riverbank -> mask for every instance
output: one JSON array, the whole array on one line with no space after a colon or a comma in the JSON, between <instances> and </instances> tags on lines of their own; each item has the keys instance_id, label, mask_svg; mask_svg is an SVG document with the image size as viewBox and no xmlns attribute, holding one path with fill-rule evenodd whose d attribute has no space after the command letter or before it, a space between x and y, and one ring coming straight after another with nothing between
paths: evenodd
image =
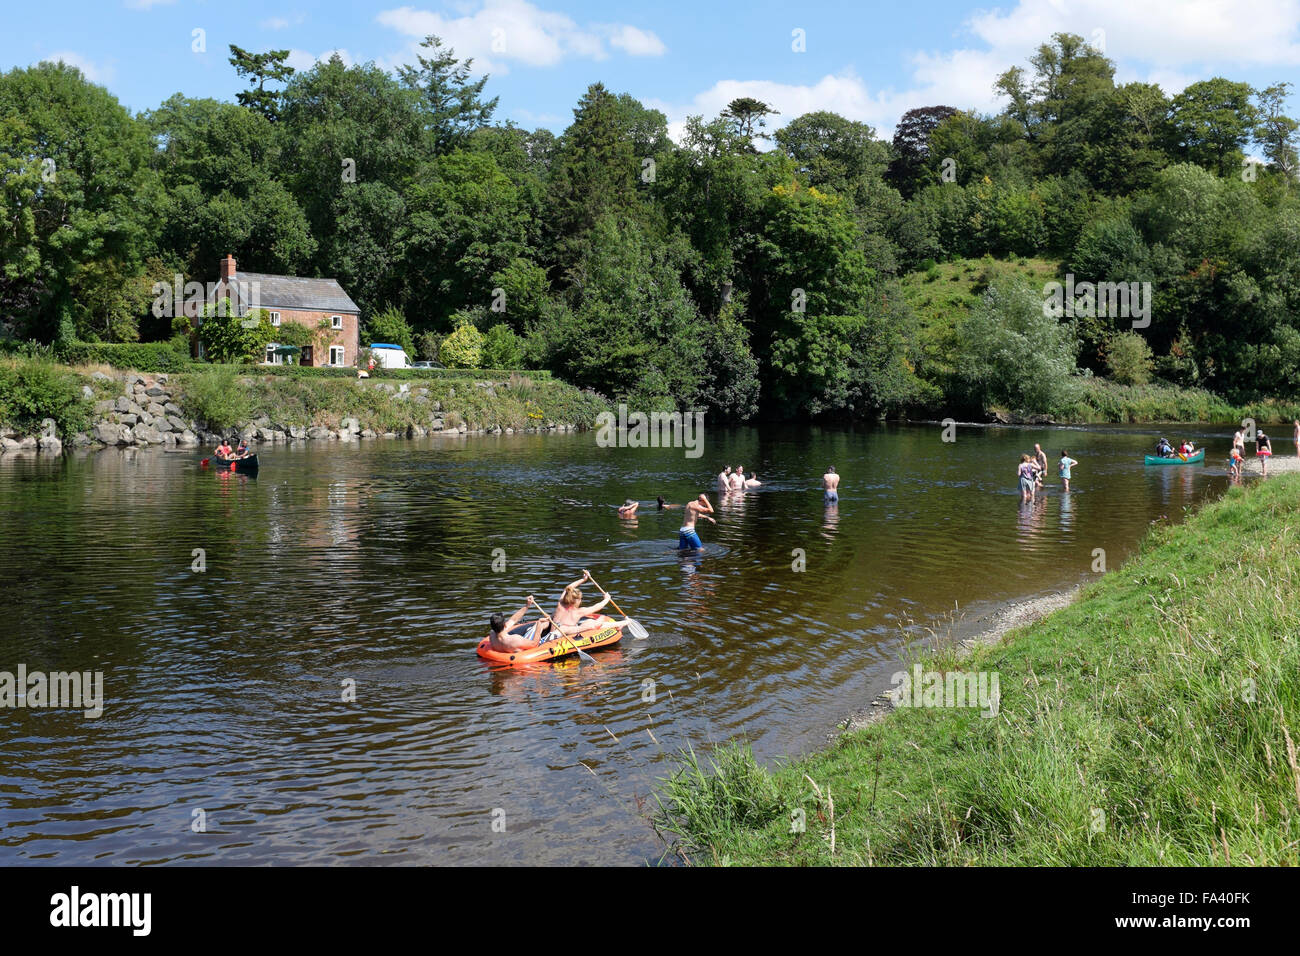
<instances>
[{"instance_id":1,"label":"riverbank","mask_svg":"<svg viewBox=\"0 0 1300 956\"><path fill-rule=\"evenodd\" d=\"M1157 526L1130 561L1086 588L1077 601L962 658L949 647L919 660L922 670L941 676L936 694L843 736L827 749L767 771L735 743L713 751L711 771L694 757L661 789L659 826L693 862L752 865L1276 865L1296 862L1300 845L1300 689L1293 677L1300 669L1300 611L1295 592L1300 566L1300 477L1289 473L1236 489L1175 527ZM997 690L995 707L954 706L949 676L979 677Z\"/></svg>"},{"instance_id":2,"label":"riverbank","mask_svg":"<svg viewBox=\"0 0 1300 956\"><path fill-rule=\"evenodd\" d=\"M66 367L36 360L12 360L5 365L10 385L0 393L0 453L61 453L64 446L212 446L224 438L252 443L373 438L417 438L432 434L501 434L580 430L591 426L608 404L600 397L548 377L514 373L505 378L478 379L474 373L394 380L280 375L220 368L170 374L122 372L106 367Z\"/></svg>"}]
</instances>

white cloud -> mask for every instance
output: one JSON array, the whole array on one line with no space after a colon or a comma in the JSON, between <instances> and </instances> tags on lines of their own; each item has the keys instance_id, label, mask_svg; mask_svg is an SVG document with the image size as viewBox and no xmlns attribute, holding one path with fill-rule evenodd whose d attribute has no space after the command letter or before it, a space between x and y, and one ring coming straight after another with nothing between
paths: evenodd
<instances>
[{"instance_id":1,"label":"white cloud","mask_svg":"<svg viewBox=\"0 0 1300 956\"><path fill-rule=\"evenodd\" d=\"M484 72L507 73L510 61L536 67L553 67L569 57L602 60L609 56L607 44L635 56L662 55L667 49L655 33L624 24L582 26L565 14L541 9L526 0L483 0L482 4L459 4L460 17L406 6L381 12L375 20L413 39L411 47L392 59L393 63L413 62L418 43L431 34L436 35L462 59L473 57L477 69Z\"/></svg>"},{"instance_id":2,"label":"white cloud","mask_svg":"<svg viewBox=\"0 0 1300 956\"><path fill-rule=\"evenodd\" d=\"M317 62L327 62L334 54L338 54L345 65L350 66L356 62L346 49L340 48L325 51L317 55L298 49L291 49L285 62L296 71L304 71L312 69Z\"/></svg>"},{"instance_id":3,"label":"white cloud","mask_svg":"<svg viewBox=\"0 0 1300 956\"><path fill-rule=\"evenodd\" d=\"M1139 80L1157 83L1171 96L1196 80L1242 68L1292 67L1300 64L1300 0L1019 0L1013 8L979 11L962 24L964 35L976 42L945 51L917 51L908 58L910 73L900 88L872 89L851 71L827 76L810 85L722 80L684 104L656 104L670 119L670 135L679 140L686 115L715 116L735 96L753 96L776 107L783 115L768 122L776 129L805 112L822 108L874 126L879 136L890 137L900 116L910 108L941 104L987 112L999 111L1005 101L992 90L998 76L1013 65L1028 68L1028 58L1056 32L1073 32L1098 45L1116 64L1116 82Z\"/></svg>"},{"instance_id":4,"label":"white cloud","mask_svg":"<svg viewBox=\"0 0 1300 956\"><path fill-rule=\"evenodd\" d=\"M155 6L169 5L175 2L175 0L125 0L125 4L128 8L146 11Z\"/></svg>"},{"instance_id":5,"label":"white cloud","mask_svg":"<svg viewBox=\"0 0 1300 956\"><path fill-rule=\"evenodd\" d=\"M73 51L57 51L41 57L42 62L60 62L79 68L89 82L104 85L111 81L115 75L115 69L111 64L103 63L97 63L82 55Z\"/></svg>"},{"instance_id":6,"label":"white cloud","mask_svg":"<svg viewBox=\"0 0 1300 956\"><path fill-rule=\"evenodd\" d=\"M609 38L610 45L620 49L633 56L661 56L668 50L656 34L628 25L622 25L611 28Z\"/></svg>"}]
</instances>

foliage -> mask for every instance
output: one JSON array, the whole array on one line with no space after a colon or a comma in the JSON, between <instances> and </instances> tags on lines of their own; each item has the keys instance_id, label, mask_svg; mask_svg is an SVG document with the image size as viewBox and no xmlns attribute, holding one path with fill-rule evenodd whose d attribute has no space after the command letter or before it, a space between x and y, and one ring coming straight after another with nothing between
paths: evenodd
<instances>
[{"instance_id":1,"label":"foliage","mask_svg":"<svg viewBox=\"0 0 1300 956\"><path fill-rule=\"evenodd\" d=\"M409 357L415 353L413 333L400 309L390 305L382 311L365 320L362 344L367 346L377 343L400 345Z\"/></svg>"},{"instance_id":2,"label":"foliage","mask_svg":"<svg viewBox=\"0 0 1300 956\"><path fill-rule=\"evenodd\" d=\"M1129 331L1112 336L1106 346L1106 363L1112 379L1120 385L1143 385L1149 382L1154 366L1154 362L1151 350L1144 338L1136 332Z\"/></svg>"},{"instance_id":3,"label":"foliage","mask_svg":"<svg viewBox=\"0 0 1300 956\"><path fill-rule=\"evenodd\" d=\"M480 360L482 365L495 368L513 368L521 366L523 362L523 344L521 340L507 324L498 324L491 327L483 337Z\"/></svg>"},{"instance_id":4,"label":"foliage","mask_svg":"<svg viewBox=\"0 0 1300 956\"><path fill-rule=\"evenodd\" d=\"M275 340L277 330L271 325L265 310L257 310L240 317L224 307L225 300L205 306L199 321L198 336L205 358L217 363L262 361L267 345Z\"/></svg>"},{"instance_id":5,"label":"foliage","mask_svg":"<svg viewBox=\"0 0 1300 956\"><path fill-rule=\"evenodd\" d=\"M483 353L484 337L474 325L467 323L460 325L442 341L439 351L441 361L446 368L454 368L477 369L483 364Z\"/></svg>"},{"instance_id":6,"label":"foliage","mask_svg":"<svg viewBox=\"0 0 1300 956\"><path fill-rule=\"evenodd\" d=\"M53 420L59 433L65 437L86 427L90 417L90 401L82 396L80 378L67 368L55 364L47 358L0 358L0 423L30 434L36 432L42 420L48 418Z\"/></svg>"}]
</instances>

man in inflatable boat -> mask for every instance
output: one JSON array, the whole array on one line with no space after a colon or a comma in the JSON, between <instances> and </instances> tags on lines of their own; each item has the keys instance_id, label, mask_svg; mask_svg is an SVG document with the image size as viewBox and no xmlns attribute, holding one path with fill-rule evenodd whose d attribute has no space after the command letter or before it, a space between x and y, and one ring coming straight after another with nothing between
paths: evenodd
<instances>
[{"instance_id":1,"label":"man in inflatable boat","mask_svg":"<svg viewBox=\"0 0 1300 956\"><path fill-rule=\"evenodd\" d=\"M589 571L584 570L584 576L566 587L551 617L559 631L554 631L544 617L520 632L515 630L529 609L538 606L533 596L529 594L526 604L506 620L499 612L491 615L489 638L491 649L506 653L530 649L564 635L574 635L591 626L584 618L595 618L611 600L610 594L602 589L603 601L586 607L581 606L582 593L578 587L590 579ZM623 628L632 623L630 619L618 622L610 622L609 627Z\"/></svg>"}]
</instances>

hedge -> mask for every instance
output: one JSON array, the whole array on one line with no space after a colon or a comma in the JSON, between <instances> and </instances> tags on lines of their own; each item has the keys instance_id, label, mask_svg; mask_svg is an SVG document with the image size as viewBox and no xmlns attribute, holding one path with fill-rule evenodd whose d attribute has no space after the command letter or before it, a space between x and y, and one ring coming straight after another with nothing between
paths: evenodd
<instances>
[{"instance_id":1,"label":"hedge","mask_svg":"<svg viewBox=\"0 0 1300 956\"><path fill-rule=\"evenodd\" d=\"M377 367L370 374L371 379L429 379L450 378L458 380L481 380L490 378L501 379L517 374L537 379L549 379L553 376L549 370L506 369L392 369ZM213 368L234 369L245 375L267 375L297 377L333 377L356 378L357 368L332 366L248 365L224 365L213 363L195 363L190 369Z\"/></svg>"},{"instance_id":2,"label":"hedge","mask_svg":"<svg viewBox=\"0 0 1300 956\"><path fill-rule=\"evenodd\" d=\"M55 343L52 351L59 361L68 364L104 364L117 368L156 373L171 373L193 368L198 364L186 354L179 352L166 342L139 343L92 343L67 341Z\"/></svg>"}]
</instances>

